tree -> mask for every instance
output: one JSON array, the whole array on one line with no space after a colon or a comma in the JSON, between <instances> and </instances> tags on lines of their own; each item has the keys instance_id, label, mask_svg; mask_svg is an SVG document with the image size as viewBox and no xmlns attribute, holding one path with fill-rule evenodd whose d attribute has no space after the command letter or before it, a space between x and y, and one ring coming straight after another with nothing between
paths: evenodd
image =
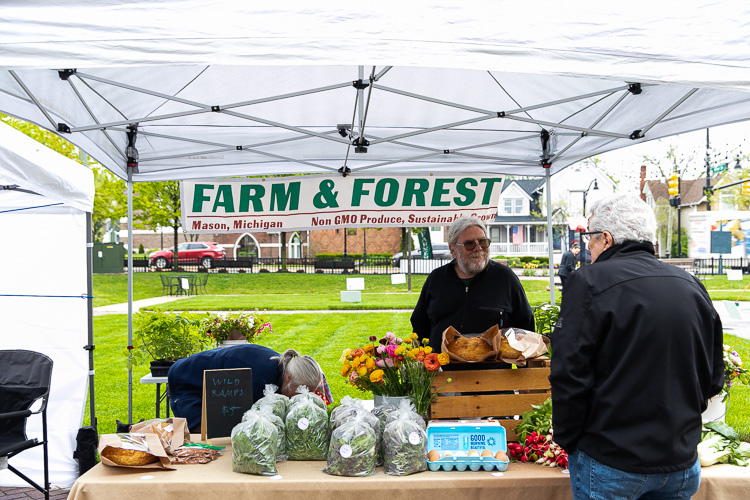
<instances>
[{"instance_id":1,"label":"tree","mask_svg":"<svg viewBox=\"0 0 750 500\"><path fill-rule=\"evenodd\" d=\"M179 181L167 181L165 182L151 182L135 184L133 200L134 217L133 226L140 229L147 229L155 231L162 227L169 227L173 228L174 241L173 248L174 255L173 262L176 269L178 261L178 231L181 226L181 210Z\"/></svg>"},{"instance_id":2,"label":"tree","mask_svg":"<svg viewBox=\"0 0 750 500\"><path fill-rule=\"evenodd\" d=\"M748 210L750 207L750 194L743 194L743 186L742 184L722 189L715 189L722 186L750 178L750 174L747 169L733 169L728 171L722 176L710 198L712 206L718 207L720 202L725 205L730 206L739 210Z\"/></svg>"},{"instance_id":3,"label":"tree","mask_svg":"<svg viewBox=\"0 0 750 500\"><path fill-rule=\"evenodd\" d=\"M127 202L125 190L126 188L124 181L116 177L107 170L99 166L92 167L95 177L95 196L92 217L92 236L94 241L102 241L108 223L115 225L119 219L127 215Z\"/></svg>"}]
</instances>

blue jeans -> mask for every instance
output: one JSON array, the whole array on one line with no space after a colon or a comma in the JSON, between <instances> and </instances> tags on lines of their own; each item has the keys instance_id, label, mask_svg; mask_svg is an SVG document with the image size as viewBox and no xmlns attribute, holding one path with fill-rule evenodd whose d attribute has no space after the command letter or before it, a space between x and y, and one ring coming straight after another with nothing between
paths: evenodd
<instances>
[{"instance_id":1,"label":"blue jeans","mask_svg":"<svg viewBox=\"0 0 750 500\"><path fill-rule=\"evenodd\" d=\"M679 499L690 498L698 491L700 483L700 464L698 459L690 469L668 473L661 473L649 474L627 472L602 464L581 451L576 451L569 455L568 466L574 500L592 499L611 500L659 499Z\"/></svg>"}]
</instances>

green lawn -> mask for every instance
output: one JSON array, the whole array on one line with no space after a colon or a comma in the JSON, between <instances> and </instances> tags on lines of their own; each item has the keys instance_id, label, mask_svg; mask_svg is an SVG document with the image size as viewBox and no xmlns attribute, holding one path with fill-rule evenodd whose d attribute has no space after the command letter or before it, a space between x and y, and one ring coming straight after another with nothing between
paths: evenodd
<instances>
[{"instance_id":1,"label":"green lawn","mask_svg":"<svg viewBox=\"0 0 750 500\"><path fill-rule=\"evenodd\" d=\"M363 344L371 334L379 336L390 330L399 335L410 334L409 317L425 278L421 275L412 277L412 292L407 291L407 285L391 285L389 276L371 276L367 275L362 304L348 307L366 309L403 309L403 312L383 313L267 314L274 327L274 335L264 335L260 343L279 351L292 347L317 359L325 372L334 397L338 400L345 395L371 397L346 384L340 373L338 360L344 348ZM210 274L207 289L210 295L188 298L163 305L163 309L186 310L307 310L344 309L337 292L346 289L346 275L333 275L282 273L258 274ZM127 339L127 318L124 314L94 317L96 410L100 433L114 432L116 419L127 421L127 388L128 380L126 351ZM125 302L127 298L127 277L123 275L94 275L94 306ZM133 420L154 418L155 386L139 384L139 379L148 372L148 366L135 366L133 373ZM750 439L750 387L737 386L733 389L727 420L746 439ZM135 273L134 278L134 299L161 296L162 288L159 276L154 273ZM712 296L727 293L734 294L726 300L734 300L750 281L728 283L722 276L703 280ZM547 281L523 281L523 285L532 305L548 301ZM726 334L724 342L733 345L745 360L750 359L750 341ZM717 293L711 289L731 291Z\"/></svg>"}]
</instances>

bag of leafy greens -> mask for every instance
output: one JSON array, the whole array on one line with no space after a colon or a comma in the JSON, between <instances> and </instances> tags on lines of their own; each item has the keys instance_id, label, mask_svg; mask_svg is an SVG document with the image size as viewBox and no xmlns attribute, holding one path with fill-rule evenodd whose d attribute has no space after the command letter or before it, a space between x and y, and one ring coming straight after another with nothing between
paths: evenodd
<instances>
[{"instance_id":1,"label":"bag of leafy greens","mask_svg":"<svg viewBox=\"0 0 750 500\"><path fill-rule=\"evenodd\" d=\"M265 387L263 392L264 396L256 401L252 406L251 409L256 409L262 406L270 406L274 414L284 420L286 416L290 402L289 398L282 394L275 392L278 390L278 386L271 384L267 384Z\"/></svg>"},{"instance_id":2,"label":"bag of leafy greens","mask_svg":"<svg viewBox=\"0 0 750 500\"><path fill-rule=\"evenodd\" d=\"M407 411L400 411L393 414L398 416L388 423L384 431L383 440L384 462L384 472L389 475L406 475L427 470L427 436L425 431Z\"/></svg>"},{"instance_id":3,"label":"bag of leafy greens","mask_svg":"<svg viewBox=\"0 0 750 500\"><path fill-rule=\"evenodd\" d=\"M417 413L414 405L408 400L402 400L395 411L389 412L386 416L386 422L384 427L387 427L390 422L403 417L414 421L425 432L427 427L423 417Z\"/></svg>"},{"instance_id":4,"label":"bag of leafy greens","mask_svg":"<svg viewBox=\"0 0 750 500\"><path fill-rule=\"evenodd\" d=\"M327 411L326 405L322 398L313 392L310 392L306 386L299 386L296 390L297 394L296 394L290 398L289 408L296 403L302 400L308 399L313 402L317 405L322 409Z\"/></svg>"},{"instance_id":5,"label":"bag of leafy greens","mask_svg":"<svg viewBox=\"0 0 750 500\"><path fill-rule=\"evenodd\" d=\"M376 460L376 450L377 434L364 418L365 414L370 414L364 408L354 409L354 415L332 432L327 459L327 465L323 472L333 475L348 476L369 476L375 474Z\"/></svg>"},{"instance_id":6,"label":"bag of leafy greens","mask_svg":"<svg viewBox=\"0 0 750 500\"><path fill-rule=\"evenodd\" d=\"M383 440L383 432L385 428L388 416L393 412L398 410L398 408L395 404L388 402L384 404L374 407L371 413L379 418L380 423L378 441L379 445L377 459L377 466L382 466L384 463L383 448L382 444Z\"/></svg>"},{"instance_id":7,"label":"bag of leafy greens","mask_svg":"<svg viewBox=\"0 0 750 500\"><path fill-rule=\"evenodd\" d=\"M330 413L330 418L331 426L337 418L339 413L346 412L350 410L352 406L363 407L361 399L357 398L353 398L349 395L345 395L341 400L340 405L334 408Z\"/></svg>"},{"instance_id":8,"label":"bag of leafy greens","mask_svg":"<svg viewBox=\"0 0 750 500\"><path fill-rule=\"evenodd\" d=\"M327 409L321 408L311 397L302 397L292 402L286 418L286 452L289 460L326 460L328 446L329 426ZM301 395L296 395L291 400Z\"/></svg>"},{"instance_id":9,"label":"bag of leafy greens","mask_svg":"<svg viewBox=\"0 0 750 500\"><path fill-rule=\"evenodd\" d=\"M232 471L237 472L262 475L276 475L277 471L275 466L278 442L278 430L267 414L259 412L250 412L247 419L234 427L231 433L232 455Z\"/></svg>"},{"instance_id":10,"label":"bag of leafy greens","mask_svg":"<svg viewBox=\"0 0 750 500\"><path fill-rule=\"evenodd\" d=\"M263 405L258 407L254 406L243 415L242 422L246 421L250 418L252 418L251 413L263 413L276 427L278 431L278 437L276 462L282 462L287 460L286 449L286 441L285 437L286 431L285 426L285 422L274 413L272 405Z\"/></svg>"}]
</instances>

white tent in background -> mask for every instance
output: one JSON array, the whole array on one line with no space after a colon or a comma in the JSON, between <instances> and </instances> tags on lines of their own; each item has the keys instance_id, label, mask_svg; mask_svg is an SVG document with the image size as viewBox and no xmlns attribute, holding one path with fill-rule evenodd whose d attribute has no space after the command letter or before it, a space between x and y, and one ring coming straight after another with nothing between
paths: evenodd
<instances>
[{"instance_id":1,"label":"white tent in background","mask_svg":"<svg viewBox=\"0 0 750 500\"><path fill-rule=\"evenodd\" d=\"M83 347L89 344L90 294L87 279L87 213L92 211L94 194L93 173L85 167L49 149L0 121L0 233L3 243L0 247L0 317L3 323L0 349L26 349L44 353L54 361L48 416L50 482L58 487L70 486L78 476L78 465L73 458L76 434L81 425L86 401L87 380L89 375L89 354ZM13 465L32 479L42 482L42 448L38 447L20 454L11 461ZM0 473L0 485L29 486L9 471L3 469ZM27 430L29 437L41 437L41 418L32 415Z\"/></svg>"},{"instance_id":2,"label":"white tent in background","mask_svg":"<svg viewBox=\"0 0 750 500\"><path fill-rule=\"evenodd\" d=\"M551 207L549 175L584 158L644 141L750 119L750 52L747 35L750 13L743 2L688 1L679 3L636 0L624 3L590 2L573 6L564 2L427 2L315 3L292 0L261 9L254 2L206 2L202 0L68 0L43 0L4 3L0 26L0 111L58 132L128 182L303 173L394 174L472 173L547 176L547 208ZM128 294L132 302L132 275Z\"/></svg>"}]
</instances>

